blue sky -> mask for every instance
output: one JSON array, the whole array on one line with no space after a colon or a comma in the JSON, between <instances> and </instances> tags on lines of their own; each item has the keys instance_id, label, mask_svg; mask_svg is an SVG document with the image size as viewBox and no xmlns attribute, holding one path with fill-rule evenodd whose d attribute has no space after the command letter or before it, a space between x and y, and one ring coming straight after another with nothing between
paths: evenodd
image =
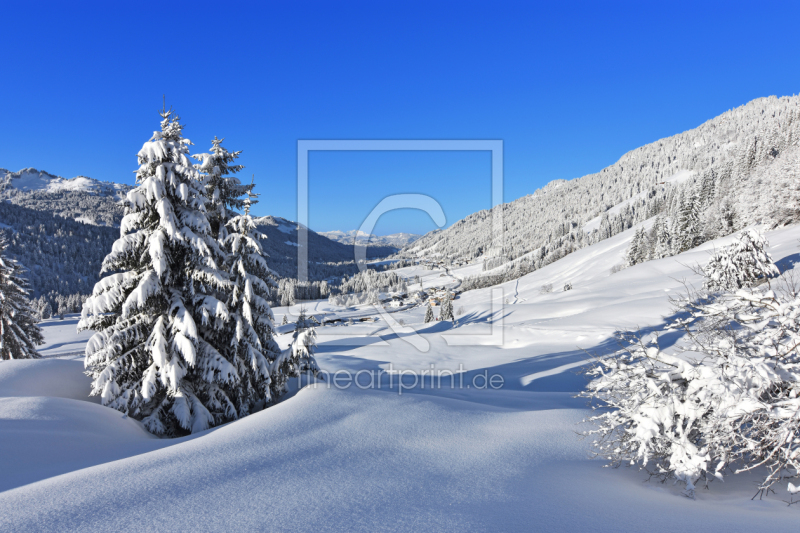
<instances>
[{"instance_id":1,"label":"blue sky","mask_svg":"<svg viewBox=\"0 0 800 533\"><path fill-rule=\"evenodd\" d=\"M14 170L31 166L67 177L85 175L104 180L133 183L137 151L157 127L162 93L181 115L196 150L207 150L214 135L225 137L228 149L242 149L246 175L254 173L261 200L256 212L296 219L296 148L298 139L503 139L506 202L528 194L554 179L569 179L596 172L638 146L686 130L757 97L800 93L799 3L601 2L266 2L56 3L11 1L3 7L3 81L0 85L0 166ZM487 153L319 153L310 162L310 225L314 230L355 229L383 196L403 192L429 193L443 205L448 225L473 212L490 207L490 159ZM424 232L436 227L425 214L399 210L382 217L375 233Z\"/></svg>"}]
</instances>

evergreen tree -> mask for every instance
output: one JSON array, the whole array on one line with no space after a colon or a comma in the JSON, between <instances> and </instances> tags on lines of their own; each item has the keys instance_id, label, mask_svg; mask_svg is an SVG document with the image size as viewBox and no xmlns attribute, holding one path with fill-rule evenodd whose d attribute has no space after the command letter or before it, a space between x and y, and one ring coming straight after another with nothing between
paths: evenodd
<instances>
[{"instance_id":1,"label":"evergreen tree","mask_svg":"<svg viewBox=\"0 0 800 533\"><path fill-rule=\"evenodd\" d=\"M224 139L219 139L215 136L212 142L210 153L194 155L194 158L202 162L194 167L208 175L205 186L205 191L209 204L207 211L207 217L211 230L211 236L223 242L227 236L227 230L226 225L229 219L229 209L240 211L245 207L245 197L253 188L253 184L247 185L242 184L238 178L228 175L238 172L244 168L242 165L231 165L239 156L242 151L228 152L221 144Z\"/></svg>"},{"instance_id":2,"label":"evergreen tree","mask_svg":"<svg viewBox=\"0 0 800 533\"><path fill-rule=\"evenodd\" d=\"M36 325L37 319L35 312L28 297L28 281L22 277L22 269L16 261L6 256L7 242L3 237L0 241L0 360L40 358L35 346L44 343L40 328Z\"/></svg>"},{"instance_id":3,"label":"evergreen tree","mask_svg":"<svg viewBox=\"0 0 800 533\"><path fill-rule=\"evenodd\" d=\"M641 228L640 228L635 231L630 244L627 250L625 259L627 266L633 266L641 262L642 262L641 255L643 232Z\"/></svg>"},{"instance_id":4,"label":"evergreen tree","mask_svg":"<svg viewBox=\"0 0 800 533\"><path fill-rule=\"evenodd\" d=\"M283 316L282 323L280 324L284 325L288 324L287 316L285 313Z\"/></svg>"},{"instance_id":5,"label":"evergreen tree","mask_svg":"<svg viewBox=\"0 0 800 533\"><path fill-rule=\"evenodd\" d=\"M446 294L443 300L441 307L440 316L439 315L440 320L453 320L453 310L452 301L449 294Z\"/></svg>"},{"instance_id":6,"label":"evergreen tree","mask_svg":"<svg viewBox=\"0 0 800 533\"><path fill-rule=\"evenodd\" d=\"M238 416L245 416L257 406L266 404L273 400L271 387L272 375L278 370L273 366L281 351L273 337L274 317L268 302L271 286L271 272L264 258L259 240L263 235L257 232L255 224L249 213L253 195L249 190L248 197L243 201L244 213L227 221L227 236L224 240L224 249L227 254L226 266L233 283L226 302L233 325L229 330L232 334L225 344L230 353L226 358L234 363L240 380L235 383Z\"/></svg>"},{"instance_id":7,"label":"evergreen tree","mask_svg":"<svg viewBox=\"0 0 800 533\"><path fill-rule=\"evenodd\" d=\"M205 212L205 184L202 176L193 168L188 155L189 140L183 138L179 118L169 110L161 112L161 131L157 131L138 153L137 186L126 195L126 214L121 223L120 236L103 263L102 272L115 272L99 281L83 308L78 330L92 329L97 331L87 344L85 365L93 380L92 395L100 395L102 403L143 422L146 428L155 434L173 436L195 432L238 418L237 406L247 402L236 396L244 389L237 365L225 357L232 321L226 303L213 296L231 287L228 277L221 269L224 254L213 237Z\"/></svg>"},{"instance_id":8,"label":"evergreen tree","mask_svg":"<svg viewBox=\"0 0 800 533\"><path fill-rule=\"evenodd\" d=\"M667 221L663 216L659 215L656 219L654 224L655 232L655 243L653 249L653 258L658 259L670 256L670 244L671 238L669 230L669 225Z\"/></svg>"},{"instance_id":9,"label":"evergreen tree","mask_svg":"<svg viewBox=\"0 0 800 533\"><path fill-rule=\"evenodd\" d=\"M299 315L295 325L292 342L288 349L282 352L273 365L275 369L272 382L273 394L278 397L288 392L287 383L289 377L299 377L302 372L311 372L314 376L318 376L320 370L314 357L316 342L316 334L313 321L305 315L305 309L301 307Z\"/></svg>"},{"instance_id":10,"label":"evergreen tree","mask_svg":"<svg viewBox=\"0 0 800 533\"><path fill-rule=\"evenodd\" d=\"M677 254L691 249L700 244L700 238L701 230L699 216L699 201L696 194L691 191L684 196L678 219L678 227L677 232L675 232L677 247L674 251Z\"/></svg>"},{"instance_id":11,"label":"evergreen tree","mask_svg":"<svg viewBox=\"0 0 800 533\"><path fill-rule=\"evenodd\" d=\"M715 252L703 270L705 278L704 289L715 291L732 291L753 286L760 280L779 275L779 271L772 261L770 254L766 252L768 244L764 236L755 230L751 229L739 234L733 244Z\"/></svg>"},{"instance_id":12,"label":"evergreen tree","mask_svg":"<svg viewBox=\"0 0 800 533\"><path fill-rule=\"evenodd\" d=\"M434 317L431 305L428 303L425 314L424 319L424 323L428 323L434 320Z\"/></svg>"}]
</instances>

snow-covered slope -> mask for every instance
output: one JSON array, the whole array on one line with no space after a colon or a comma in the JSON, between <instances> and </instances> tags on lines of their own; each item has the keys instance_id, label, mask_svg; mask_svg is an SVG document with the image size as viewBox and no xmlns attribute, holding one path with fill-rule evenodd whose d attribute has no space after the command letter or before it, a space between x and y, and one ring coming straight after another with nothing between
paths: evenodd
<instances>
[{"instance_id":1,"label":"snow-covered slope","mask_svg":"<svg viewBox=\"0 0 800 533\"><path fill-rule=\"evenodd\" d=\"M459 324L423 322L424 308L416 307L391 314L410 330L396 334L381 320L359 326L318 327L319 363L325 371L362 371L358 385L329 381L302 390L276 406L236 422L185 439L153 440L116 412L78 399L89 387L75 356L63 355L30 362L0 362L0 439L7 453L0 458L5 491L0 492L0 531L221 530L366 531L674 531L676 524L695 523L730 532L759 530L794 531L798 510L785 504L785 483L772 497L751 501L758 474L732 475L691 500L684 497L679 486L643 483L647 475L634 469L609 470L587 456L591 444L575 435L589 411L574 395L586 382L575 370L593 352L605 352L616 347L611 335L615 328L661 328L670 310L666 297L682 289L681 280L699 281L686 265L707 260L709 249L728 243L727 237L675 257L652 261L612 274L609 269L620 262L633 233L632 229L576 252L503 287L503 296L493 296L489 288L463 293L454 302ZM769 232L770 252L783 272L799 262L800 226ZM454 385L405 382L408 387L400 392L395 371L462 370ZM426 287L453 283L476 268L444 270L397 269L410 278L420 274ZM46 353L58 353L62 344L72 348L82 341L54 321L45 323ZM488 335L492 323L502 331L502 345L493 345L487 336L458 347L444 335ZM321 301L304 305L310 313L331 315L355 313ZM483 376L502 375L503 385L495 389L481 385ZM56 375L75 384L72 389L50 387ZM428 344L418 350L407 341L414 332ZM380 390L368 377L381 369ZM557 290L543 295L539 289L548 282ZM277 318L298 309L277 308ZM377 314L365 306L357 312ZM573 290L558 290L569 281ZM665 345L676 339L665 334Z\"/></svg>"}]
</instances>

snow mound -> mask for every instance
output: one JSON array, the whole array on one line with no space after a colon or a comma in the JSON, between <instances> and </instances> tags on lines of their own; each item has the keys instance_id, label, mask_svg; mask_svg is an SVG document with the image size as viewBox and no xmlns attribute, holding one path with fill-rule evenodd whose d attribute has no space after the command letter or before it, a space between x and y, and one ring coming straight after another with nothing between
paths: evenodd
<instances>
[{"instance_id":1,"label":"snow mound","mask_svg":"<svg viewBox=\"0 0 800 533\"><path fill-rule=\"evenodd\" d=\"M83 360L44 359L40 360L27 359L4 361L0 365L0 397L26 397L41 396L65 398L99 403L99 397L88 397L91 390L91 379L84 374Z\"/></svg>"},{"instance_id":2,"label":"snow mound","mask_svg":"<svg viewBox=\"0 0 800 533\"><path fill-rule=\"evenodd\" d=\"M111 409L81 401L48 397L0 397L0 448L14 453L0 454L0 491L5 491L33 482L144 452L170 443L153 437L136 422Z\"/></svg>"}]
</instances>

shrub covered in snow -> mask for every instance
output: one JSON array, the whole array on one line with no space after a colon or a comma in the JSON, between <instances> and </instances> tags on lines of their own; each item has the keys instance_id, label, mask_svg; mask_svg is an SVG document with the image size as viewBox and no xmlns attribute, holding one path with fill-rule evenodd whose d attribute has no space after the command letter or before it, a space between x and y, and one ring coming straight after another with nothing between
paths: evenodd
<instances>
[{"instance_id":1,"label":"shrub covered in snow","mask_svg":"<svg viewBox=\"0 0 800 533\"><path fill-rule=\"evenodd\" d=\"M671 326L685 331L685 342L669 354L662 350L655 335L640 337L622 336L630 345L619 353L601 359L589 373L595 378L581 395L608 409L591 418L599 427L585 433L595 436L596 453L611 466L638 464L652 475L663 480L674 479L683 482L690 496L699 482L706 483L729 472L737 473L763 467L765 474L758 489L765 492L778 481L797 477L800 470L800 299L794 282L785 279L781 291L746 289L709 298L705 295L690 292L685 299L675 302L682 316Z\"/></svg>"}]
</instances>

